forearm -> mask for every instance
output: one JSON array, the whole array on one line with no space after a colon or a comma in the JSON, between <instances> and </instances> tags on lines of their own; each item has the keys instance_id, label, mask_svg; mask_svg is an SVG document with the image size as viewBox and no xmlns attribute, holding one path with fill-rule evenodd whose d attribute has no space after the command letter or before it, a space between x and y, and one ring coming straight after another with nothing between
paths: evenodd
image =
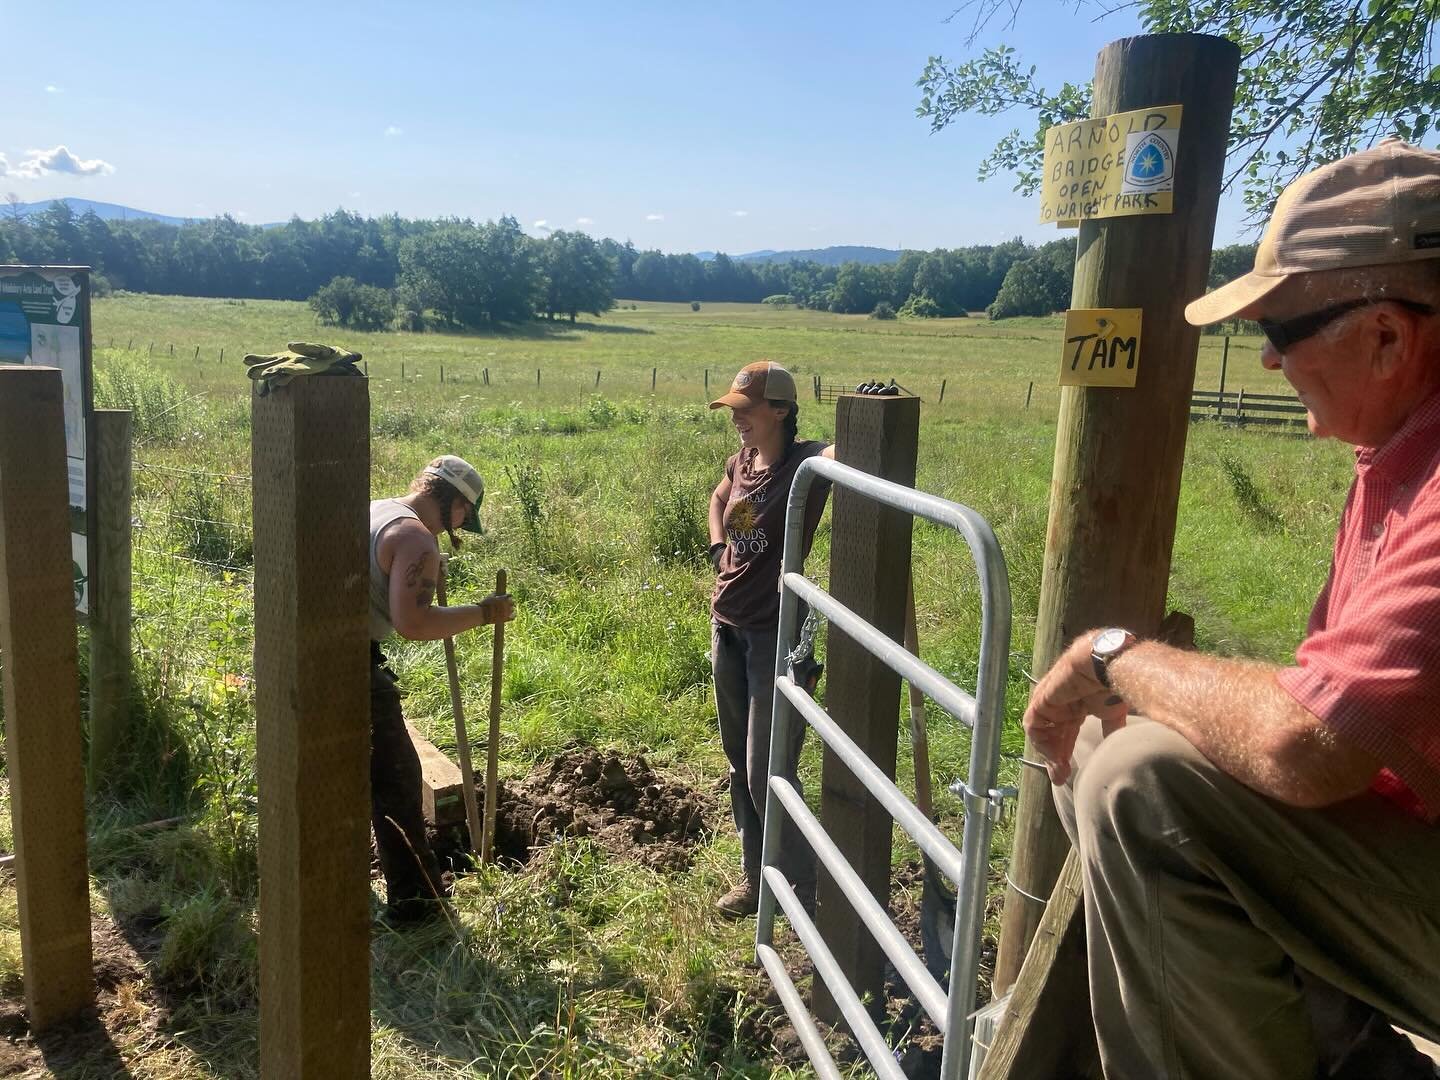
<instances>
[{"instance_id":1,"label":"forearm","mask_svg":"<svg viewBox=\"0 0 1440 1080\"><path fill-rule=\"evenodd\" d=\"M488 609L481 605L466 605L441 607L427 605L416 609L404 622L396 620L396 630L406 639L421 641L431 641L456 636L464 632L492 622Z\"/></svg>"},{"instance_id":2,"label":"forearm","mask_svg":"<svg viewBox=\"0 0 1440 1080\"><path fill-rule=\"evenodd\" d=\"M708 519L710 544L723 543L726 538L723 522L724 504L717 495L712 495L710 502Z\"/></svg>"},{"instance_id":3,"label":"forearm","mask_svg":"<svg viewBox=\"0 0 1440 1080\"><path fill-rule=\"evenodd\" d=\"M1111 684L1133 711L1176 730L1219 768L1256 791L1291 805L1320 806L1360 792L1373 776L1376 763L1351 749L1277 683L1278 666L1252 661L1213 657L1152 642L1141 642L1112 661L1109 669Z\"/></svg>"}]
</instances>

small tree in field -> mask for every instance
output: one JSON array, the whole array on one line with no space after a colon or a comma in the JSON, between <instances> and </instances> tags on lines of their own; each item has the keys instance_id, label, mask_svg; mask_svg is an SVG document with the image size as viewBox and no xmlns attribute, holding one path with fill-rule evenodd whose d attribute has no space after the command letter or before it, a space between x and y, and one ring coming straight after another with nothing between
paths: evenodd
<instances>
[{"instance_id":1,"label":"small tree in field","mask_svg":"<svg viewBox=\"0 0 1440 1080\"><path fill-rule=\"evenodd\" d=\"M701 305L699 301L692 301L690 305L692 311L697 312L701 310Z\"/></svg>"},{"instance_id":2,"label":"small tree in field","mask_svg":"<svg viewBox=\"0 0 1440 1080\"><path fill-rule=\"evenodd\" d=\"M337 277L311 297L309 302L323 323L361 330L378 330L388 326L395 314L395 299L389 290L361 284L351 277Z\"/></svg>"},{"instance_id":3,"label":"small tree in field","mask_svg":"<svg viewBox=\"0 0 1440 1080\"><path fill-rule=\"evenodd\" d=\"M879 320L893 320L897 318L895 308L887 301L879 301L871 313L869 317Z\"/></svg>"}]
</instances>

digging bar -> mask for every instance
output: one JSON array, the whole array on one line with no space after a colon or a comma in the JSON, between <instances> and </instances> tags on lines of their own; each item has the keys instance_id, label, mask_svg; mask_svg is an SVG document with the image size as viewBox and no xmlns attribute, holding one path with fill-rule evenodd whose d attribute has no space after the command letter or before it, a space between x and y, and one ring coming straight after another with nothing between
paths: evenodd
<instances>
[{"instance_id":1,"label":"digging bar","mask_svg":"<svg viewBox=\"0 0 1440 1080\"><path fill-rule=\"evenodd\" d=\"M485 804L481 851L481 863L486 864L492 862L498 792L498 756L500 737L501 699L504 658L504 622L496 622L494 628L489 724L485 785ZM507 571L501 568L497 573L495 591L496 595L505 595L507 588ZM473 793L473 780L469 790Z\"/></svg>"},{"instance_id":2,"label":"digging bar","mask_svg":"<svg viewBox=\"0 0 1440 1080\"><path fill-rule=\"evenodd\" d=\"M481 832L481 828L467 728L465 724L454 642L450 636L443 639L447 670L464 800L472 854ZM448 575L448 557L442 554L437 586L437 599L441 607L446 605L446 579ZM489 815L489 805L487 801L487 818Z\"/></svg>"}]
</instances>

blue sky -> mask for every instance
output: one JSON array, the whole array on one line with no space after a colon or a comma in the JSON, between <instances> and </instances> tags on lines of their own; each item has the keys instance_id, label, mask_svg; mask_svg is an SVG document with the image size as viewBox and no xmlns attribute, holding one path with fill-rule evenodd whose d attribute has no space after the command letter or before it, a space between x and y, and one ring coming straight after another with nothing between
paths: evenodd
<instances>
[{"instance_id":1,"label":"blue sky","mask_svg":"<svg viewBox=\"0 0 1440 1080\"><path fill-rule=\"evenodd\" d=\"M105 4L82 0L66 9L0 0L0 29L10 44L0 147L9 167L0 187L30 201L72 194L186 217L230 212L252 223L315 216L341 205L365 214L516 216L528 229L575 228L669 251L783 249L849 244L920 248L1055 237L1005 178L979 183L975 166L1001 134L1029 117L966 118L935 137L915 115L916 79L930 54L963 59L967 23L944 24L955 1L863 4L518 3L387 5L365 3ZM1012 31L996 24L981 40L1011 44L1055 81L1088 79L1099 47L1138 28L1121 13L1100 24L1056 0L1029 0ZM1240 214L1234 199L1223 208L1217 241L1234 238ZM29 152L61 146L73 156L38 160Z\"/></svg>"}]
</instances>

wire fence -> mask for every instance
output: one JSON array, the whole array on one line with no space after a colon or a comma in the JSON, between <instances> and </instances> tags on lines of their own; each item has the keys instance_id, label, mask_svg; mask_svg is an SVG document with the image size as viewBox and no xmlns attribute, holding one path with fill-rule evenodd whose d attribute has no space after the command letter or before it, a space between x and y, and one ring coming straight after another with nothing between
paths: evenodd
<instances>
[{"instance_id":1,"label":"wire fence","mask_svg":"<svg viewBox=\"0 0 1440 1080\"><path fill-rule=\"evenodd\" d=\"M136 460L133 476L132 561L132 607L136 650L148 659L159 679L161 695L178 694L183 700L218 702L249 685L253 617L253 546L248 475Z\"/></svg>"}]
</instances>

